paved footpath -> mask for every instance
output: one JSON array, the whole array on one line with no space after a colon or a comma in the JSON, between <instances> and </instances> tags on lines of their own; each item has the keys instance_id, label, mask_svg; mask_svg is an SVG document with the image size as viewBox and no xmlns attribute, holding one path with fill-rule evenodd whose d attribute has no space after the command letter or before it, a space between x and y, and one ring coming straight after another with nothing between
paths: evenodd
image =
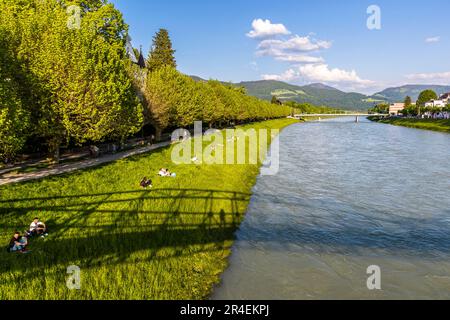
<instances>
[{"instance_id":1,"label":"paved footpath","mask_svg":"<svg viewBox=\"0 0 450 320\"><path fill-rule=\"evenodd\" d=\"M103 164L127 158L133 156L146 153L152 151L171 145L171 142L163 142L157 144L114 154L108 155L93 159L90 159L72 163L57 165L31 173L17 173L13 172L4 174L0 176L0 186L10 184L38 179L68 173L82 169L93 167Z\"/></svg>"}]
</instances>

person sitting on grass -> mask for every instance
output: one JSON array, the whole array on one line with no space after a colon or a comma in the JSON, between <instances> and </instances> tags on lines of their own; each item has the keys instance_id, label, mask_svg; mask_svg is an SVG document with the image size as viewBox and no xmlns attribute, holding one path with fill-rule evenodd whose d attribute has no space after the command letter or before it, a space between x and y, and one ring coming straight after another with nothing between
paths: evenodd
<instances>
[{"instance_id":1,"label":"person sitting on grass","mask_svg":"<svg viewBox=\"0 0 450 320\"><path fill-rule=\"evenodd\" d=\"M146 177L144 177L140 183L140 186L145 189L149 188L148 187L152 188L153 187L152 184L152 180L151 180Z\"/></svg>"},{"instance_id":2,"label":"person sitting on grass","mask_svg":"<svg viewBox=\"0 0 450 320\"><path fill-rule=\"evenodd\" d=\"M28 251L28 249L26 248L28 244L28 241L26 237L22 237L20 233L21 232L15 232L14 236L11 239L9 245L8 251L12 253L12 252L16 252L27 253Z\"/></svg>"},{"instance_id":3,"label":"person sitting on grass","mask_svg":"<svg viewBox=\"0 0 450 320\"><path fill-rule=\"evenodd\" d=\"M45 224L46 223L41 222L39 218L37 216L30 225L29 231L28 234L33 237L36 236L40 236L43 238L47 236L48 236L48 230Z\"/></svg>"},{"instance_id":4,"label":"person sitting on grass","mask_svg":"<svg viewBox=\"0 0 450 320\"><path fill-rule=\"evenodd\" d=\"M175 173L171 173L169 169L160 169L159 174L159 176L164 177L176 177L176 174Z\"/></svg>"}]
</instances>

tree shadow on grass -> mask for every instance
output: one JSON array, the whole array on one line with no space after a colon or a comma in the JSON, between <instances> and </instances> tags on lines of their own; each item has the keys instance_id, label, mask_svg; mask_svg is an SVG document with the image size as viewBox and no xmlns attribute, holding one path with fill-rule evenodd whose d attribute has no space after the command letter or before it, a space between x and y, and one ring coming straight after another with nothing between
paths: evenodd
<instances>
[{"instance_id":1,"label":"tree shadow on grass","mask_svg":"<svg viewBox=\"0 0 450 320\"><path fill-rule=\"evenodd\" d=\"M208 252L225 249L226 243L234 239L234 234L241 221L251 195L247 193L193 189L156 189L148 190L94 194L31 198L0 201L0 216L17 216L33 212L36 208L52 217L47 221L52 235L44 242L37 244L38 249L42 249L45 259L33 257L33 251L28 265L0 257L1 263L0 274L12 270L20 271L39 270L56 266L67 266L80 261L86 267L128 263L129 258L136 252L146 252L137 261L184 256L193 253ZM7 226L13 229L17 226Z\"/></svg>"}]
</instances>

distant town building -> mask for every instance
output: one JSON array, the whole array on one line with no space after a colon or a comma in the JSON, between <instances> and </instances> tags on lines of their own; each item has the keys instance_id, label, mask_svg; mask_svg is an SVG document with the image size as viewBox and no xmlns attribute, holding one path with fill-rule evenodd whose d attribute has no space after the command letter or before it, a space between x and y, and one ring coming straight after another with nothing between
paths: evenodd
<instances>
[{"instance_id":1,"label":"distant town building","mask_svg":"<svg viewBox=\"0 0 450 320\"><path fill-rule=\"evenodd\" d=\"M425 105L425 107L432 107L443 108L450 104L450 93L445 93L438 98L440 99L428 101Z\"/></svg>"},{"instance_id":2,"label":"distant town building","mask_svg":"<svg viewBox=\"0 0 450 320\"><path fill-rule=\"evenodd\" d=\"M400 112L401 111L405 109L405 104L403 103L392 103L389 108L389 112L390 116L398 116Z\"/></svg>"},{"instance_id":3,"label":"distant town building","mask_svg":"<svg viewBox=\"0 0 450 320\"><path fill-rule=\"evenodd\" d=\"M450 101L450 93L446 93L442 95L441 95L439 99L442 100L444 100L448 102Z\"/></svg>"},{"instance_id":4,"label":"distant town building","mask_svg":"<svg viewBox=\"0 0 450 320\"><path fill-rule=\"evenodd\" d=\"M430 107L445 108L448 103L448 99L447 101L438 99L440 100L432 100L426 103L425 102L425 107Z\"/></svg>"}]
</instances>

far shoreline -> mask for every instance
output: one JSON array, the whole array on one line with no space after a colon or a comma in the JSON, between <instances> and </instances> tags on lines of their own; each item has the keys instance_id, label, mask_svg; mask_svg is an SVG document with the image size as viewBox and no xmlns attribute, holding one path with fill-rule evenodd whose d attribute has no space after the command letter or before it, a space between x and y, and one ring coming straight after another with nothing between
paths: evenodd
<instances>
[{"instance_id":1,"label":"far shoreline","mask_svg":"<svg viewBox=\"0 0 450 320\"><path fill-rule=\"evenodd\" d=\"M380 123L417 129L433 131L437 132L450 133L450 120L430 119L424 119L402 118L384 118L382 119L378 117L368 117L369 120Z\"/></svg>"}]
</instances>

